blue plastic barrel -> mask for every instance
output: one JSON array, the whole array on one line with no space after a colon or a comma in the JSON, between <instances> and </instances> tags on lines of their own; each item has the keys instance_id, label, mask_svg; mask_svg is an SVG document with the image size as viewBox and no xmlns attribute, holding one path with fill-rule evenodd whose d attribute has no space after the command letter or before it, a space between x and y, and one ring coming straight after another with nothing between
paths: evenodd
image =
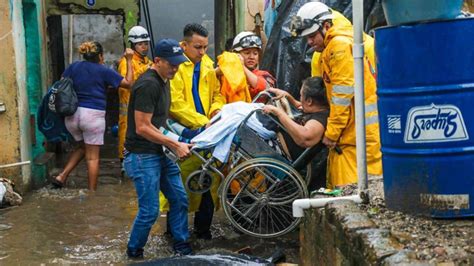
<instances>
[{"instance_id":1,"label":"blue plastic barrel","mask_svg":"<svg viewBox=\"0 0 474 266\"><path fill-rule=\"evenodd\" d=\"M383 160L385 198L387 207L394 210L412 213L422 213L437 217L446 218L474 216L474 19L459 19L449 21L425 23L413 25L379 28L375 33L377 65L378 104Z\"/></svg>"}]
</instances>

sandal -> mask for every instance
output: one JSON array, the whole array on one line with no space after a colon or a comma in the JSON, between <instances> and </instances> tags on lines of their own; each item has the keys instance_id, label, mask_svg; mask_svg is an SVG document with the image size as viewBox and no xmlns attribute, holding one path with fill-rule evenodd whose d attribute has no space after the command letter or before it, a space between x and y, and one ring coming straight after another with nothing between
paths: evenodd
<instances>
[{"instance_id":1,"label":"sandal","mask_svg":"<svg viewBox=\"0 0 474 266\"><path fill-rule=\"evenodd\" d=\"M60 189L64 187L65 185L65 184L57 179L58 176L60 176L60 173L59 175L53 176L51 180L51 183L53 187L53 189Z\"/></svg>"}]
</instances>

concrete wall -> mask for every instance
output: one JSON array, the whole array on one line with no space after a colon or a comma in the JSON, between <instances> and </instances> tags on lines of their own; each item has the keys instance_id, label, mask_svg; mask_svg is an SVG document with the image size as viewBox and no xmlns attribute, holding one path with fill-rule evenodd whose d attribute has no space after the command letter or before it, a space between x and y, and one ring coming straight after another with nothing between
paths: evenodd
<instances>
[{"instance_id":1,"label":"concrete wall","mask_svg":"<svg viewBox=\"0 0 474 266\"><path fill-rule=\"evenodd\" d=\"M116 61L122 57L124 51L123 22L123 17L119 15L103 15L99 14L95 15L76 15L62 16L63 36L65 63L66 68L71 62L83 60L82 56L78 53L78 48L80 44L86 41L97 41L102 44L104 51L105 64L111 67L115 67ZM72 32L70 32L70 24L72 20ZM70 36L72 36L72 43L70 43Z\"/></svg>"},{"instance_id":2,"label":"concrete wall","mask_svg":"<svg viewBox=\"0 0 474 266\"><path fill-rule=\"evenodd\" d=\"M2 62L0 65L0 102L4 102L6 109L6 113L0 113L0 166L2 165L31 160L31 142L28 97L26 89L26 71L25 40L22 11L22 2L18 0L10 0L8 1L0 1L0 26L0 49L2 52ZM10 178L16 182L20 190L25 190L28 186L30 182L30 177L31 169L29 164L24 166L5 168L0 169L0 176Z\"/></svg>"},{"instance_id":3,"label":"concrete wall","mask_svg":"<svg viewBox=\"0 0 474 266\"><path fill-rule=\"evenodd\" d=\"M23 22L25 33L26 55L26 83L28 98L31 132L31 157L33 160L31 167L33 184L39 184L44 183L47 174L47 170L43 165L34 163L37 158L44 154L45 150L44 143L44 137L39 131L36 126L36 113L49 84L51 83L50 70L45 39L46 37L45 16L43 0L23 0Z\"/></svg>"},{"instance_id":4,"label":"concrete wall","mask_svg":"<svg viewBox=\"0 0 474 266\"><path fill-rule=\"evenodd\" d=\"M131 27L137 25L139 17L139 0L95 0L95 4L92 6L88 6L86 0L46 0L47 12L48 15L57 15L80 14L92 14L115 15L121 15L124 19L124 26L123 33L126 34Z\"/></svg>"},{"instance_id":5,"label":"concrete wall","mask_svg":"<svg viewBox=\"0 0 474 266\"><path fill-rule=\"evenodd\" d=\"M310 209L305 212L300 232L300 241L301 247L300 254L302 265L399 265L400 263L404 265L423 265L415 259L414 253L403 250L401 244L391 236L388 230L377 228L374 222L367 217L352 201L340 201L327 204L325 208L317 209Z\"/></svg>"}]
</instances>

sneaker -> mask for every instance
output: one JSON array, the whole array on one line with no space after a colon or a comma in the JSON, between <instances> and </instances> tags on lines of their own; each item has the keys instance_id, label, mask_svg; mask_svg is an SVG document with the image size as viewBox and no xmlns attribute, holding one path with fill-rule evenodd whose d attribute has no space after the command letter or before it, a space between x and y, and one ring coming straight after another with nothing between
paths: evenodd
<instances>
[{"instance_id":1,"label":"sneaker","mask_svg":"<svg viewBox=\"0 0 474 266\"><path fill-rule=\"evenodd\" d=\"M134 250L130 250L132 249L127 248L127 254L130 259L141 259L143 258L143 254L144 250L141 248Z\"/></svg>"},{"instance_id":2,"label":"sneaker","mask_svg":"<svg viewBox=\"0 0 474 266\"><path fill-rule=\"evenodd\" d=\"M173 249L175 253L175 254L173 255L178 256L192 255L193 253L191 246L189 243L189 242L182 241L178 241L173 244Z\"/></svg>"}]
</instances>

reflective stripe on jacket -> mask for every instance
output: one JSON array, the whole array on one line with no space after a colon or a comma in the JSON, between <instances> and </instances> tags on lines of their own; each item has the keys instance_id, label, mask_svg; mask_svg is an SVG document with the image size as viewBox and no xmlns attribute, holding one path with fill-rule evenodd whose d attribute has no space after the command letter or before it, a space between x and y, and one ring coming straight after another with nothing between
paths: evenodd
<instances>
[{"instance_id":1,"label":"reflective stripe on jacket","mask_svg":"<svg viewBox=\"0 0 474 266\"><path fill-rule=\"evenodd\" d=\"M356 170L356 155L355 150L356 140L355 136L354 75L354 60L352 54L353 41L352 36L352 26L346 27L331 27L327 32L324 40L325 48L321 56L321 62L322 76L325 83L328 100L330 104L330 112L325 136L330 139L337 142L337 144L343 151L342 155L336 154L332 151L329 157L329 183L334 186L343 185L357 181ZM366 136L368 173L376 175L382 174L379 130L377 106L376 83L374 75L370 69L367 57L364 58L364 81Z\"/></svg>"}]
</instances>

